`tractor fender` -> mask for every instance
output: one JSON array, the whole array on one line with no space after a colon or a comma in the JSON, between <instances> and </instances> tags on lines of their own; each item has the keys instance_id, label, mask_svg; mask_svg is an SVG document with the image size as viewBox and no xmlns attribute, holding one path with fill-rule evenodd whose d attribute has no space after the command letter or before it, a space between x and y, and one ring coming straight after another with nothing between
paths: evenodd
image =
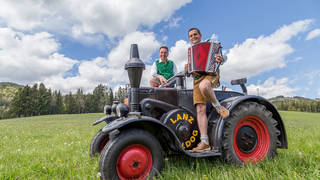
<instances>
[{"instance_id":1,"label":"tractor fender","mask_svg":"<svg viewBox=\"0 0 320 180\"><path fill-rule=\"evenodd\" d=\"M97 120L92 124L93 126L98 124L102 122L106 122L107 124L116 119L118 118L114 115L108 115L106 116L105 116Z\"/></svg>"},{"instance_id":2,"label":"tractor fender","mask_svg":"<svg viewBox=\"0 0 320 180\"><path fill-rule=\"evenodd\" d=\"M124 118L126 117L119 118L106 125L102 130L102 133L108 133L111 139L119 134L121 131L132 128L137 128L145 130L154 135L159 141L162 146L165 146L176 152L186 152L182 146L180 141L176 135L173 130L157 119L147 116L133 116L135 117L130 117Z\"/></svg>"},{"instance_id":3,"label":"tractor fender","mask_svg":"<svg viewBox=\"0 0 320 180\"><path fill-rule=\"evenodd\" d=\"M279 112L278 111L272 103L266 99L260 96L248 95L243 96L231 97L222 101L221 104L228 108L230 112L238 105L243 102L250 101L251 101L264 105L273 115L273 117L278 123L276 127L280 130L281 133L278 138L281 143L278 147L279 148L283 149L287 149L288 147L287 137L284 124ZM224 127L224 123L229 120L227 119L222 119L222 117L218 123L217 132L218 134L215 135L216 140L214 141L221 143L222 141L222 136Z\"/></svg>"}]
</instances>

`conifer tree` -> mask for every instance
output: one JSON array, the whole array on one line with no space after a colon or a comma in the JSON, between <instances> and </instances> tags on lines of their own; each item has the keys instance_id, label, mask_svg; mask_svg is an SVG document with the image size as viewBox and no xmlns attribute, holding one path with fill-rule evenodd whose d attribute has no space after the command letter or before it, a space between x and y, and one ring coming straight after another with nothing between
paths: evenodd
<instances>
[{"instance_id":1,"label":"conifer tree","mask_svg":"<svg viewBox=\"0 0 320 180\"><path fill-rule=\"evenodd\" d=\"M94 103L94 112L103 112L103 108L105 105L105 99L106 89L104 85L100 84L94 89L93 93Z\"/></svg>"},{"instance_id":2,"label":"conifer tree","mask_svg":"<svg viewBox=\"0 0 320 180\"><path fill-rule=\"evenodd\" d=\"M65 97L66 113L71 114L77 113L76 102L71 92L69 94L65 96Z\"/></svg>"},{"instance_id":3,"label":"conifer tree","mask_svg":"<svg viewBox=\"0 0 320 180\"><path fill-rule=\"evenodd\" d=\"M51 90L47 90L44 84L42 83L40 83L39 88L38 94L39 104L38 109L39 107L39 114L42 115L49 114L49 112L51 101L50 103L51 99Z\"/></svg>"},{"instance_id":4,"label":"conifer tree","mask_svg":"<svg viewBox=\"0 0 320 180\"><path fill-rule=\"evenodd\" d=\"M84 113L85 109L85 102L84 95L82 89L79 88L77 91L77 93L75 99L76 101L77 113Z\"/></svg>"}]
</instances>

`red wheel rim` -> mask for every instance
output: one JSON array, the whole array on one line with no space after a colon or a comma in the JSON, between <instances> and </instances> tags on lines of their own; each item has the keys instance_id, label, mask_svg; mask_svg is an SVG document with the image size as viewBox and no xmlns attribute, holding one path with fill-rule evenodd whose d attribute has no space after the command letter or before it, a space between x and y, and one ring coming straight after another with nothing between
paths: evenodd
<instances>
[{"instance_id":1,"label":"red wheel rim","mask_svg":"<svg viewBox=\"0 0 320 180\"><path fill-rule=\"evenodd\" d=\"M239 122L236 126L233 137L233 145L235 152L240 160L244 162L249 162L254 163L258 162L262 160L266 157L269 150L270 144L270 138L268 130L265 124L259 117L255 116L247 116L242 119ZM237 141L237 136L239 141L239 134L240 130L245 128L250 129L256 134L250 136L252 137L255 141L254 145L251 150L246 152L240 147L239 146L239 142L238 142ZM243 137L242 140L244 140L243 144L249 144L246 142L246 138ZM250 131L249 134L250 135Z\"/></svg>"},{"instance_id":2,"label":"red wheel rim","mask_svg":"<svg viewBox=\"0 0 320 180\"><path fill-rule=\"evenodd\" d=\"M117 160L117 164L116 168L118 175L121 180L130 179L145 179L151 170L152 166L152 157L151 153L148 148L144 146L139 144L134 144L136 145L131 145L125 148L120 154Z\"/></svg>"},{"instance_id":3,"label":"red wheel rim","mask_svg":"<svg viewBox=\"0 0 320 180\"><path fill-rule=\"evenodd\" d=\"M100 152L101 152L106 144L109 140L109 136L106 136L104 140L101 142L100 147Z\"/></svg>"}]
</instances>

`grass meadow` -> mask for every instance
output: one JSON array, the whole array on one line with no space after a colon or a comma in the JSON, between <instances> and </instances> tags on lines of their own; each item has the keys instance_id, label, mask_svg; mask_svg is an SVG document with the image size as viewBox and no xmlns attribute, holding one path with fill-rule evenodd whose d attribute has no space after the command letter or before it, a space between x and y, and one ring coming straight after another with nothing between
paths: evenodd
<instances>
[{"instance_id":1,"label":"grass meadow","mask_svg":"<svg viewBox=\"0 0 320 180\"><path fill-rule=\"evenodd\" d=\"M75 115L55 115L13 119L0 121L0 179L92 179L98 179L98 169L99 157L93 158L89 157L89 147L92 136L105 124L102 123L97 126L91 126L91 123L104 115L102 114L79 114ZM272 160L262 162L256 165L232 166L213 158L197 159L184 156L174 156L165 158L165 166L159 179L204 179L311 179L320 179L320 113L286 112L280 112L285 123L289 145L289 150L278 149L278 155Z\"/></svg>"}]
</instances>

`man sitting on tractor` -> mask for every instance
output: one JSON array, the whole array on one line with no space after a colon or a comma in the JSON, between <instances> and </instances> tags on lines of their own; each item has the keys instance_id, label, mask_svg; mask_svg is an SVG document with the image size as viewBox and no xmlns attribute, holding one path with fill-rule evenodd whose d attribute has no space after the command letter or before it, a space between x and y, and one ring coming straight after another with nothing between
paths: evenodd
<instances>
[{"instance_id":1,"label":"man sitting on tractor","mask_svg":"<svg viewBox=\"0 0 320 180\"><path fill-rule=\"evenodd\" d=\"M216 98L214 91L211 89L220 86L219 77L219 72L215 75L202 75L195 72L191 75L194 79L193 100L196 107L198 127L199 127L201 136L200 137L201 141L197 146L191 150L195 152L199 151L210 150L209 141L207 131L208 125L208 121L206 113L206 100L209 100L213 106L223 119L229 116L229 112L226 108L222 106ZM199 29L195 28L191 28L188 32L189 40L192 44L196 44L201 42L202 36ZM215 54L215 59L219 62L223 62L224 58L219 54Z\"/></svg>"},{"instance_id":2,"label":"man sitting on tractor","mask_svg":"<svg viewBox=\"0 0 320 180\"><path fill-rule=\"evenodd\" d=\"M178 71L176 66L173 61L167 59L168 55L168 47L166 46L161 46L159 49L159 53L160 59L155 61L152 66L151 71L152 78L151 78L150 82L150 86L153 87L157 87L163 84L166 84L168 79L174 76Z\"/></svg>"}]
</instances>

